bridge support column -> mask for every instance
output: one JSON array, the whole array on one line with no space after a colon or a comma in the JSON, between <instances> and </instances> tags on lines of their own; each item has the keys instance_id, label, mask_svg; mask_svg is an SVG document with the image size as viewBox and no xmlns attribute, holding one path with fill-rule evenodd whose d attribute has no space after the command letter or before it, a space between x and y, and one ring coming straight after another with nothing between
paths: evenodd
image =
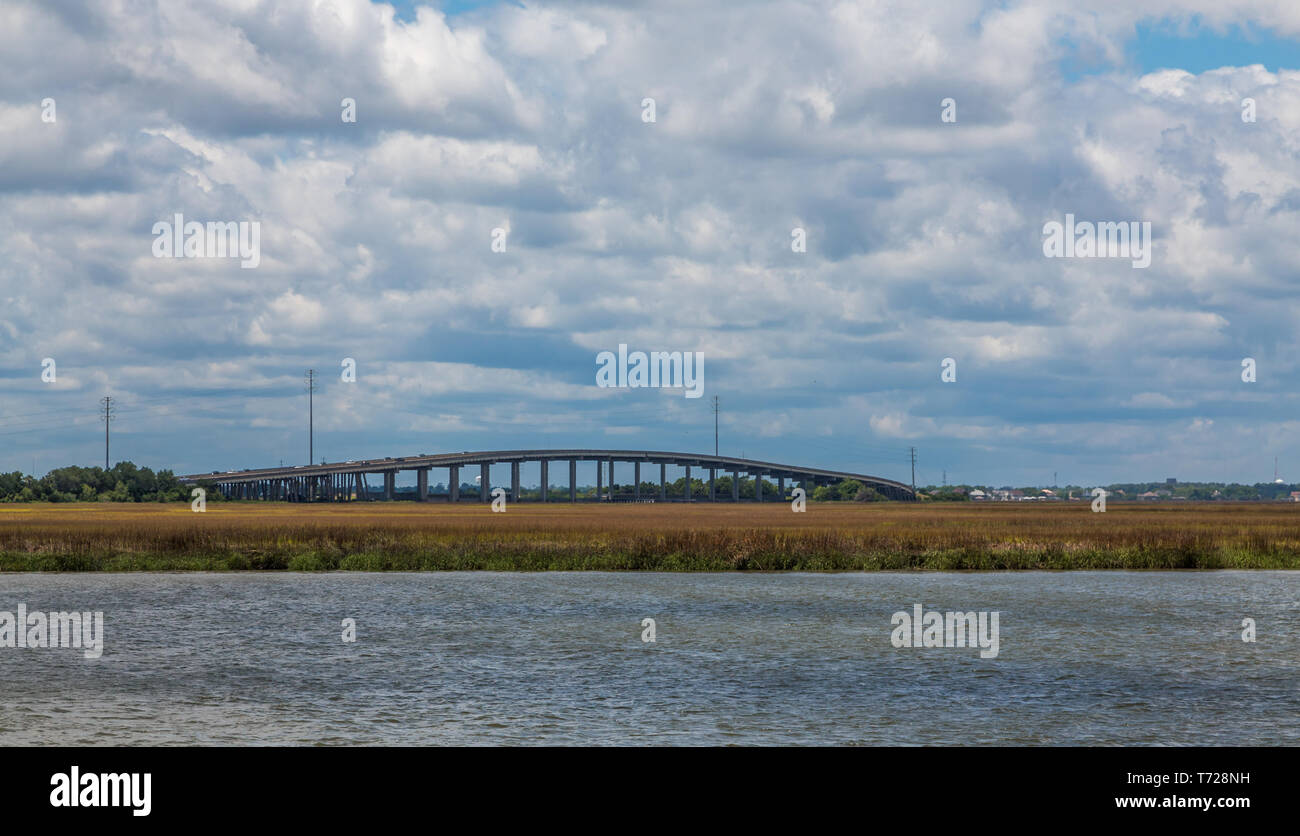
<instances>
[{"instance_id":1,"label":"bridge support column","mask_svg":"<svg viewBox=\"0 0 1300 836\"><path fill-rule=\"evenodd\" d=\"M716 501L716 486L715 482L716 474L716 468L709 468L709 501Z\"/></svg>"},{"instance_id":2,"label":"bridge support column","mask_svg":"<svg viewBox=\"0 0 1300 836\"><path fill-rule=\"evenodd\" d=\"M359 501L364 501L368 500L368 494L366 484L364 478L364 474L360 472L355 472L354 477L356 494Z\"/></svg>"},{"instance_id":3,"label":"bridge support column","mask_svg":"<svg viewBox=\"0 0 1300 836\"><path fill-rule=\"evenodd\" d=\"M634 462L634 500L639 501L641 492L640 485L641 481L640 474L640 462Z\"/></svg>"},{"instance_id":4,"label":"bridge support column","mask_svg":"<svg viewBox=\"0 0 1300 836\"><path fill-rule=\"evenodd\" d=\"M383 475L384 477L384 500L392 500L394 497L395 481L395 471L385 471Z\"/></svg>"},{"instance_id":5,"label":"bridge support column","mask_svg":"<svg viewBox=\"0 0 1300 836\"><path fill-rule=\"evenodd\" d=\"M490 465L486 463L481 464L480 487L480 500L484 502L490 501Z\"/></svg>"},{"instance_id":6,"label":"bridge support column","mask_svg":"<svg viewBox=\"0 0 1300 836\"><path fill-rule=\"evenodd\" d=\"M614 466L614 460L612 457L609 462L608 485L609 491L609 498L612 502L614 498L614 487L615 483Z\"/></svg>"},{"instance_id":7,"label":"bridge support column","mask_svg":"<svg viewBox=\"0 0 1300 836\"><path fill-rule=\"evenodd\" d=\"M740 497L739 482L739 470L733 470L731 476L732 502L739 502Z\"/></svg>"},{"instance_id":8,"label":"bridge support column","mask_svg":"<svg viewBox=\"0 0 1300 836\"><path fill-rule=\"evenodd\" d=\"M784 502L786 498L785 487L785 477L781 476L778 481L779 487L779 499Z\"/></svg>"},{"instance_id":9,"label":"bridge support column","mask_svg":"<svg viewBox=\"0 0 1300 836\"><path fill-rule=\"evenodd\" d=\"M455 503L459 501L459 487L460 483L459 470L459 466L453 465L449 467L449 481L448 485L449 493L449 502Z\"/></svg>"},{"instance_id":10,"label":"bridge support column","mask_svg":"<svg viewBox=\"0 0 1300 836\"><path fill-rule=\"evenodd\" d=\"M576 482L577 478L576 471L576 460L569 460L569 475L570 503L576 503Z\"/></svg>"},{"instance_id":11,"label":"bridge support column","mask_svg":"<svg viewBox=\"0 0 1300 836\"><path fill-rule=\"evenodd\" d=\"M422 468L417 470L417 501L423 502L428 500L428 468Z\"/></svg>"},{"instance_id":12,"label":"bridge support column","mask_svg":"<svg viewBox=\"0 0 1300 836\"><path fill-rule=\"evenodd\" d=\"M667 498L666 483L666 463L660 463L660 500L665 502Z\"/></svg>"},{"instance_id":13,"label":"bridge support column","mask_svg":"<svg viewBox=\"0 0 1300 836\"><path fill-rule=\"evenodd\" d=\"M762 495L763 473L756 473L754 479L755 487L755 498L758 503L763 501Z\"/></svg>"},{"instance_id":14,"label":"bridge support column","mask_svg":"<svg viewBox=\"0 0 1300 836\"><path fill-rule=\"evenodd\" d=\"M603 468L604 464L600 459L596 459L596 498L599 503L603 498L604 493Z\"/></svg>"},{"instance_id":15,"label":"bridge support column","mask_svg":"<svg viewBox=\"0 0 1300 836\"><path fill-rule=\"evenodd\" d=\"M548 498L548 484L549 478L548 469L549 461L544 459L540 461L540 498L542 502L546 502Z\"/></svg>"},{"instance_id":16,"label":"bridge support column","mask_svg":"<svg viewBox=\"0 0 1300 836\"><path fill-rule=\"evenodd\" d=\"M685 476L684 499L686 501L692 501L691 467L688 464L685 468Z\"/></svg>"},{"instance_id":17,"label":"bridge support column","mask_svg":"<svg viewBox=\"0 0 1300 836\"><path fill-rule=\"evenodd\" d=\"M511 501L516 503L520 501L521 496L520 487L520 463L516 461L511 463Z\"/></svg>"}]
</instances>

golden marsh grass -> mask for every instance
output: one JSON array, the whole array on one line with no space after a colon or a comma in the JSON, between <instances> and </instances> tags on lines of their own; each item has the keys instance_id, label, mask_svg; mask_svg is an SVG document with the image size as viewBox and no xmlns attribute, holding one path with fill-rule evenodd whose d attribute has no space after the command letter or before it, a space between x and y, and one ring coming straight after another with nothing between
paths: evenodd
<instances>
[{"instance_id":1,"label":"golden marsh grass","mask_svg":"<svg viewBox=\"0 0 1300 836\"><path fill-rule=\"evenodd\" d=\"M512 504L505 513L493 513L486 504L402 503L332 504L212 503L204 513L192 513L188 504L17 504L0 506L0 571L70 571L287 569L304 570L780 570L1300 568L1300 505L1219 503L1163 505L1111 503L1105 514L1092 514L1088 504L980 504L810 503L806 513L794 514L788 504Z\"/></svg>"}]
</instances>

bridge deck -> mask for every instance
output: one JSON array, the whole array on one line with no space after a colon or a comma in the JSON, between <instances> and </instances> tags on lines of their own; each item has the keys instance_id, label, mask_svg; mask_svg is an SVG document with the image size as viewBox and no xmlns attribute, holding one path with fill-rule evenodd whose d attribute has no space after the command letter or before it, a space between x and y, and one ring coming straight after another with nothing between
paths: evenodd
<instances>
[{"instance_id":1,"label":"bridge deck","mask_svg":"<svg viewBox=\"0 0 1300 836\"><path fill-rule=\"evenodd\" d=\"M824 483L853 479L899 499L914 499L910 485L870 475L715 455L662 451L579 449L536 449L530 450L481 451L412 456L197 474L178 477L185 483L210 482L225 485L304 478L314 478L348 474L395 473L399 471L523 462L588 461L660 464L694 467L778 478L804 479Z\"/></svg>"}]
</instances>

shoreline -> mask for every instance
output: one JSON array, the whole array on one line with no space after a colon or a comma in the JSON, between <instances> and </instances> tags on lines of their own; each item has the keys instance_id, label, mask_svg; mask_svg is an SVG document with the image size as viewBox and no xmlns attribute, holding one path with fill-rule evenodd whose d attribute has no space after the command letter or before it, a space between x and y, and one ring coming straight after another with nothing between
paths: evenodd
<instances>
[{"instance_id":1,"label":"shoreline","mask_svg":"<svg viewBox=\"0 0 1300 836\"><path fill-rule=\"evenodd\" d=\"M928 553L916 555L893 553L804 555L789 553L756 554L734 559L708 555L556 553L556 549L511 550L512 554L447 551L408 553L305 551L292 553L158 554L133 553L93 554L54 554L0 553L0 573L253 572L406 572L483 571L506 572L592 571L611 572L944 572L1300 570L1300 555L1250 554L1120 553L1021 553L1013 555L985 553Z\"/></svg>"}]
</instances>

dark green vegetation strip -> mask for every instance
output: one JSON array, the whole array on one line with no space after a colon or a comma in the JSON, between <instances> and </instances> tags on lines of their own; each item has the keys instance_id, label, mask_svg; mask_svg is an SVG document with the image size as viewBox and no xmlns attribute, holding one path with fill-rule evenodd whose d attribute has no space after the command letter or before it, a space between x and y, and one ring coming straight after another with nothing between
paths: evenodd
<instances>
[{"instance_id":1,"label":"dark green vegetation strip","mask_svg":"<svg viewBox=\"0 0 1300 836\"><path fill-rule=\"evenodd\" d=\"M507 571L791 571L970 570L1206 569L1300 569L1300 555L1273 551L1256 552L1222 549L1137 548L1070 552L1051 548L997 552L972 548L913 552L847 552L792 548L755 549L741 554L646 548L627 551L596 550L584 545L471 544L428 549L347 552L337 548L284 551L223 552L207 554L156 554L107 551L88 554L0 553L0 572L244 571L451 571L474 570Z\"/></svg>"}]
</instances>

